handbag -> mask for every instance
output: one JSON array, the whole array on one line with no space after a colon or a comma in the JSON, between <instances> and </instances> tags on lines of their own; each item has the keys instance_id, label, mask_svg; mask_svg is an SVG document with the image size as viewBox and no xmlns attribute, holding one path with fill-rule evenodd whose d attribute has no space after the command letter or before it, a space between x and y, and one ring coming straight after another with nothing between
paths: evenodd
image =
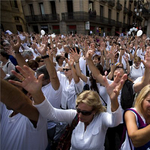
<instances>
[{"instance_id":1,"label":"handbag","mask_svg":"<svg viewBox=\"0 0 150 150\"><path fill-rule=\"evenodd\" d=\"M71 138L72 132L77 125L79 120L78 119L78 113L73 120L70 127L68 124L66 128L65 129L65 130L59 139L58 146L57 144L56 150L69 150L71 146Z\"/></svg>"}]
</instances>

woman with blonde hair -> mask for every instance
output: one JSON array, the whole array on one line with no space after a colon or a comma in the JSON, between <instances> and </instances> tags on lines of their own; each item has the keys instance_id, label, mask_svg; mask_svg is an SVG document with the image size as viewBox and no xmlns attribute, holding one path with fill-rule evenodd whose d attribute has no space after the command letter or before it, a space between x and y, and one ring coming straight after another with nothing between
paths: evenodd
<instances>
[{"instance_id":1,"label":"woman with blonde hair","mask_svg":"<svg viewBox=\"0 0 150 150\"><path fill-rule=\"evenodd\" d=\"M38 79L32 74L31 69L26 66L22 68L18 66L17 68L21 74L19 74L13 71L13 74L20 79L21 79L22 82L17 82L13 81L12 83L22 87L27 90L30 93L36 97L34 102L35 106L43 117L54 121L63 122L61 121L67 122L70 126L76 115L78 116L79 121L73 131L71 137L71 145L70 150L100 150L98 149L105 150L104 145L106 132L108 128L108 127L112 127L117 126L120 122L122 118L121 108L120 107L118 103L118 98L119 92L122 87L125 80L126 80L127 76L125 74L120 81L119 74L116 78L113 83L109 84L107 81L106 77L104 77L106 84L107 94L108 92L111 102L111 113L105 112L105 108L103 106L101 102L98 94L94 91L85 91L80 94L77 98L76 103L76 110L72 109L65 110L61 109L54 108L50 103L51 102L47 101L43 94L41 90L42 82L43 75L40 75Z\"/></svg>"},{"instance_id":2,"label":"woman with blonde hair","mask_svg":"<svg viewBox=\"0 0 150 150\"><path fill-rule=\"evenodd\" d=\"M122 144L121 149L122 150L132 149L135 150L148 150L150 147L150 84L149 84L143 88L137 97L135 103L134 108L129 109L125 112L124 117L124 119L126 126L127 129L125 142Z\"/></svg>"}]
</instances>

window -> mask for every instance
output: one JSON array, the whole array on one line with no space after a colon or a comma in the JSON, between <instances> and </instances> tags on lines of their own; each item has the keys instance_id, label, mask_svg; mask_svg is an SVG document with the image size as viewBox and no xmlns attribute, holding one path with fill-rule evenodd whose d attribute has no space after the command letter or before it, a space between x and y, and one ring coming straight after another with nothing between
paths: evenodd
<instances>
[{"instance_id":1,"label":"window","mask_svg":"<svg viewBox=\"0 0 150 150\"><path fill-rule=\"evenodd\" d=\"M23 32L22 25L16 25L17 31L19 31Z\"/></svg>"},{"instance_id":2,"label":"window","mask_svg":"<svg viewBox=\"0 0 150 150\"><path fill-rule=\"evenodd\" d=\"M17 0L11 0L11 6L17 8L18 8Z\"/></svg>"},{"instance_id":3,"label":"window","mask_svg":"<svg viewBox=\"0 0 150 150\"><path fill-rule=\"evenodd\" d=\"M93 1L89 1L89 11L93 11Z\"/></svg>"},{"instance_id":4,"label":"window","mask_svg":"<svg viewBox=\"0 0 150 150\"><path fill-rule=\"evenodd\" d=\"M119 13L117 12L116 19L117 23L119 20Z\"/></svg>"},{"instance_id":5,"label":"window","mask_svg":"<svg viewBox=\"0 0 150 150\"><path fill-rule=\"evenodd\" d=\"M125 23L126 16L124 15L123 19L123 23Z\"/></svg>"},{"instance_id":6,"label":"window","mask_svg":"<svg viewBox=\"0 0 150 150\"><path fill-rule=\"evenodd\" d=\"M101 4L100 6L100 16L103 17L104 15L103 16L104 12L104 8Z\"/></svg>"},{"instance_id":7,"label":"window","mask_svg":"<svg viewBox=\"0 0 150 150\"><path fill-rule=\"evenodd\" d=\"M19 18L20 17L16 16L14 18L16 22L20 22Z\"/></svg>"},{"instance_id":8,"label":"window","mask_svg":"<svg viewBox=\"0 0 150 150\"><path fill-rule=\"evenodd\" d=\"M111 19L111 9L108 9L108 19Z\"/></svg>"},{"instance_id":9,"label":"window","mask_svg":"<svg viewBox=\"0 0 150 150\"><path fill-rule=\"evenodd\" d=\"M45 15L43 3L39 3L41 14L41 15Z\"/></svg>"},{"instance_id":10,"label":"window","mask_svg":"<svg viewBox=\"0 0 150 150\"><path fill-rule=\"evenodd\" d=\"M34 11L33 4L29 4L30 12L32 17L34 15Z\"/></svg>"},{"instance_id":11,"label":"window","mask_svg":"<svg viewBox=\"0 0 150 150\"><path fill-rule=\"evenodd\" d=\"M73 5L72 0L67 0L67 5L68 13L72 13L73 11Z\"/></svg>"},{"instance_id":12,"label":"window","mask_svg":"<svg viewBox=\"0 0 150 150\"><path fill-rule=\"evenodd\" d=\"M52 14L56 14L56 8L55 1L50 1L51 6Z\"/></svg>"},{"instance_id":13,"label":"window","mask_svg":"<svg viewBox=\"0 0 150 150\"><path fill-rule=\"evenodd\" d=\"M37 25L33 25L33 30L35 33L39 33L38 26Z\"/></svg>"}]
</instances>

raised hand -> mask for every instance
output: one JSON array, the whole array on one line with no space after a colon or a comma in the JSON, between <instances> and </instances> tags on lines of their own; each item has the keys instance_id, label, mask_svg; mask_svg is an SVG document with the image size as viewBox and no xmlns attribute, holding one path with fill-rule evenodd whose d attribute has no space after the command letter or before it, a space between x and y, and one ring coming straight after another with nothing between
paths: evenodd
<instances>
[{"instance_id":1,"label":"raised hand","mask_svg":"<svg viewBox=\"0 0 150 150\"><path fill-rule=\"evenodd\" d=\"M108 93L111 100L112 101L118 100L117 99L117 98L121 89L122 89L123 85L127 78L127 74L124 74L122 78L120 80L120 75L118 72L117 76L114 81L110 84L108 82L105 76L103 76L104 81L107 92Z\"/></svg>"},{"instance_id":2,"label":"raised hand","mask_svg":"<svg viewBox=\"0 0 150 150\"><path fill-rule=\"evenodd\" d=\"M19 52L19 49L21 45L21 40L19 36L17 38L17 43L15 45L13 41L10 42L12 47L15 52Z\"/></svg>"},{"instance_id":3,"label":"raised hand","mask_svg":"<svg viewBox=\"0 0 150 150\"><path fill-rule=\"evenodd\" d=\"M81 51L78 55L76 48L75 47L75 51L72 49L70 50L71 56L74 60L75 62L79 62L80 57L81 53Z\"/></svg>"},{"instance_id":4,"label":"raised hand","mask_svg":"<svg viewBox=\"0 0 150 150\"><path fill-rule=\"evenodd\" d=\"M93 50L88 50L86 54L86 60L92 60L92 57L94 53Z\"/></svg>"},{"instance_id":5,"label":"raised hand","mask_svg":"<svg viewBox=\"0 0 150 150\"><path fill-rule=\"evenodd\" d=\"M42 80L44 75L42 73L38 78L38 80L35 76L34 73L31 68L28 67L24 65L22 69L20 66L16 66L17 70L21 73L20 74L13 70L12 73L22 82L11 80L9 80L9 82L17 86L19 86L23 88L29 92L30 94L34 95L41 90L42 84Z\"/></svg>"},{"instance_id":6,"label":"raised hand","mask_svg":"<svg viewBox=\"0 0 150 150\"><path fill-rule=\"evenodd\" d=\"M46 53L47 48L48 38L47 37L43 37L42 39L42 43L40 47L39 48L36 44L36 48L41 55L45 55Z\"/></svg>"}]
</instances>

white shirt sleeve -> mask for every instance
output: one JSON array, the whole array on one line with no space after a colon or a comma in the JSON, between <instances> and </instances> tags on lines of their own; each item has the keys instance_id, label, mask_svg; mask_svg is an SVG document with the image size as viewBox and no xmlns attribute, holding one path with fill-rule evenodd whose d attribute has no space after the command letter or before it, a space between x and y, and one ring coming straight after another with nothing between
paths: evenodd
<instances>
[{"instance_id":1,"label":"white shirt sleeve","mask_svg":"<svg viewBox=\"0 0 150 150\"><path fill-rule=\"evenodd\" d=\"M72 121L76 115L77 111L76 113L76 110L70 109L66 110L54 108L49 102L49 101L45 99L41 104L35 105L34 105L38 110L39 112L43 117L53 121L64 122L62 121L69 123L70 125Z\"/></svg>"}]
</instances>

